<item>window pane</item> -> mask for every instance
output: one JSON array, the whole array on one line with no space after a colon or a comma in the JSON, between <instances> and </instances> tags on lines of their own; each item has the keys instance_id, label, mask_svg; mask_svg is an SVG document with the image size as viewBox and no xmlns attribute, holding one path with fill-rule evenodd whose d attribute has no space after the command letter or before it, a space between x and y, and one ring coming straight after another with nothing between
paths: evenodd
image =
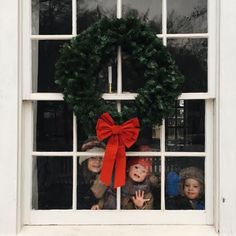
<instances>
[{"instance_id":1,"label":"window pane","mask_svg":"<svg viewBox=\"0 0 236 236\"><path fill-rule=\"evenodd\" d=\"M188 210L205 210L205 192L204 169L204 157L168 157L165 162L166 172L166 180L165 193L166 209L175 210L181 209Z\"/></svg>"},{"instance_id":2,"label":"window pane","mask_svg":"<svg viewBox=\"0 0 236 236\"><path fill-rule=\"evenodd\" d=\"M73 127L72 120L73 116L71 111L69 111L67 106L62 102L38 102L34 104L35 129L34 138L35 136L34 150L39 151L72 151L72 125Z\"/></svg>"},{"instance_id":3,"label":"window pane","mask_svg":"<svg viewBox=\"0 0 236 236\"><path fill-rule=\"evenodd\" d=\"M122 1L123 7L123 16L125 17L134 16L146 21L147 21L151 28L157 33L161 33L161 28L162 20L161 22L162 16L162 1L160 0L145 0L147 1L139 0L124 0Z\"/></svg>"},{"instance_id":4,"label":"window pane","mask_svg":"<svg viewBox=\"0 0 236 236\"><path fill-rule=\"evenodd\" d=\"M166 120L166 126L165 130L166 138L166 151L188 151L199 152L205 150L205 105L204 101L200 100L178 100L172 113Z\"/></svg>"},{"instance_id":5,"label":"window pane","mask_svg":"<svg viewBox=\"0 0 236 236\"><path fill-rule=\"evenodd\" d=\"M141 127L139 135L135 145L132 148L131 146L131 150L135 149L137 144L138 145L148 145L151 147L151 151L160 151L160 127L158 126L154 126L151 128L143 128ZM134 101L122 101L121 104L121 110L124 111L133 106Z\"/></svg>"},{"instance_id":6,"label":"window pane","mask_svg":"<svg viewBox=\"0 0 236 236\"><path fill-rule=\"evenodd\" d=\"M33 164L34 162L33 169L34 173L33 174L33 194L32 192L33 197L32 202L33 200L33 209L72 209L72 158L68 157L34 157L37 159L33 159Z\"/></svg>"},{"instance_id":7,"label":"window pane","mask_svg":"<svg viewBox=\"0 0 236 236\"><path fill-rule=\"evenodd\" d=\"M89 138L88 136L87 130L88 132L88 128L82 124L79 120L79 118L78 116L77 123L77 150L80 151L81 151L81 146L83 145L84 141ZM97 120L93 120L93 124L91 126L92 128L90 129L91 133L90 132L89 136L92 137L96 135L96 126ZM114 110L117 109L117 102L115 101L110 101L106 100L105 103L109 105L110 107L114 107Z\"/></svg>"},{"instance_id":8,"label":"window pane","mask_svg":"<svg viewBox=\"0 0 236 236\"><path fill-rule=\"evenodd\" d=\"M77 209L90 209L97 210L102 209L102 203L104 199L103 197L107 188L100 180L100 173L102 168L103 160L103 156L97 156L96 153L100 152L104 153L105 149L105 144L101 143L94 137L90 137L83 143L82 147L82 151L92 153L91 156L82 155L78 158L77 167Z\"/></svg>"},{"instance_id":9,"label":"window pane","mask_svg":"<svg viewBox=\"0 0 236 236\"><path fill-rule=\"evenodd\" d=\"M49 35L54 34L72 34L72 0L32 0L32 33L35 34L41 34L45 35L45 34Z\"/></svg>"},{"instance_id":10,"label":"window pane","mask_svg":"<svg viewBox=\"0 0 236 236\"><path fill-rule=\"evenodd\" d=\"M79 33L86 29L87 28L95 22L103 17L107 17L111 18L112 17L116 17L116 0L88 0L84 1L80 0L77 0L77 32Z\"/></svg>"},{"instance_id":11,"label":"window pane","mask_svg":"<svg viewBox=\"0 0 236 236\"><path fill-rule=\"evenodd\" d=\"M169 39L167 42L168 49L169 49L179 68L185 77L183 92L207 92L207 46L207 39Z\"/></svg>"},{"instance_id":12,"label":"window pane","mask_svg":"<svg viewBox=\"0 0 236 236\"><path fill-rule=\"evenodd\" d=\"M122 88L123 92L137 92L138 89L143 87L145 83L144 74L143 75L143 70L138 67L140 66L135 65L135 64L130 55L129 55L123 51L122 52Z\"/></svg>"},{"instance_id":13,"label":"window pane","mask_svg":"<svg viewBox=\"0 0 236 236\"><path fill-rule=\"evenodd\" d=\"M167 0L167 12L168 16L167 23L167 27L168 33L206 33L207 31L207 0L177 0L179 1L173 0Z\"/></svg>"},{"instance_id":14,"label":"window pane","mask_svg":"<svg viewBox=\"0 0 236 236\"><path fill-rule=\"evenodd\" d=\"M147 157L144 156L140 157L127 157L127 169L126 184L122 187L121 192L121 209L129 210L138 209L147 210L160 209L160 182L161 184L160 177L160 158L156 157ZM107 201L105 201L105 206L109 206L109 208L111 204L109 200L111 199L111 196L108 192ZM140 147L148 147L147 145ZM144 152L145 150L139 150ZM142 201L149 199L148 201Z\"/></svg>"},{"instance_id":15,"label":"window pane","mask_svg":"<svg viewBox=\"0 0 236 236\"><path fill-rule=\"evenodd\" d=\"M60 92L60 91L58 87L55 83L55 65L58 59L59 55L59 50L61 46L66 42L64 41L49 41L45 40L47 41L33 41L32 44L32 75L33 83L32 81L33 87L33 92Z\"/></svg>"}]
</instances>

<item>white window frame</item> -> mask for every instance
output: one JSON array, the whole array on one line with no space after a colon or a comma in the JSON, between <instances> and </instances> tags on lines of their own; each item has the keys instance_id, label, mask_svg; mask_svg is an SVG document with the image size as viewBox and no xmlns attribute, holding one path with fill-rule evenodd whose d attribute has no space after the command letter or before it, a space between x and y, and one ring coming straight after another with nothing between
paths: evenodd
<instances>
[{"instance_id":1,"label":"white window frame","mask_svg":"<svg viewBox=\"0 0 236 236\"><path fill-rule=\"evenodd\" d=\"M176 211L163 211L164 206L162 201L161 206L161 210L130 211L118 210L110 211L104 210L100 211L82 210L77 211L74 204L72 210L31 210L32 194L32 156L73 156L73 176L75 177L76 173L76 161L77 157L85 154L81 152L77 152L76 145L76 120L74 116L73 121L73 141L74 147L72 152L33 152L33 110L32 101L63 101L62 95L55 93L32 93L31 71L32 67L30 46L32 40L63 40L70 39L76 35L76 0L72 0L72 12L73 18L71 35L31 35L31 0L26 0L21 2L21 6L23 18L22 49L22 76L23 80L22 84L23 92L22 98L23 102L23 140L22 144L23 170L23 189L24 197L23 222L28 225L53 224L199 224L212 225L214 222L213 215L213 195L214 191L213 172L214 163L213 158L213 144L214 136L213 132L214 126L214 101L216 94L216 84L215 80L217 73L216 67L217 61L217 34L216 30L217 24L217 1L208 0L208 33L200 34L167 34L166 29L166 0L162 0L163 13L162 16L163 32L158 36L162 39L165 46L168 38L208 38L208 93L184 93L178 98L188 100L205 99L205 124L206 128L205 137L205 152L165 152L164 137L165 131L163 125L161 129L162 140L160 152L142 153L152 156L161 156L162 179L162 200L164 195L164 156L187 156L206 157L205 166L206 175L205 179L206 187L206 211L184 211L180 210ZM121 62L118 65L118 94L104 94L104 98L116 100L130 100L134 99L135 94L120 94L121 88ZM73 179L73 202L75 202L76 196L76 178ZM117 16L121 18L121 7L117 7ZM138 153L128 151L127 156L134 156ZM121 6L121 0L118 0L118 5Z\"/></svg>"}]
</instances>

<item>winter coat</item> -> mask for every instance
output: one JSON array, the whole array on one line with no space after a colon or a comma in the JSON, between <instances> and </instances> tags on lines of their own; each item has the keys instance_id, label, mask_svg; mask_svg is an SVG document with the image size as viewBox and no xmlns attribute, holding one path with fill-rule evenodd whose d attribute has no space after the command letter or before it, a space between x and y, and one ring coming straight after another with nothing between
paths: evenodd
<instances>
[{"instance_id":1,"label":"winter coat","mask_svg":"<svg viewBox=\"0 0 236 236\"><path fill-rule=\"evenodd\" d=\"M99 174L92 173L92 172L87 169L87 161L84 161L80 167L80 164L78 169L77 184L77 209L91 209L92 205L98 204L99 199L101 198L106 190L106 188L99 180Z\"/></svg>"},{"instance_id":2,"label":"winter coat","mask_svg":"<svg viewBox=\"0 0 236 236\"><path fill-rule=\"evenodd\" d=\"M205 208L204 200L203 198L195 200L191 200L187 198L184 196L179 195L175 197L171 197L166 200L166 209L175 210L183 209L184 210L204 210Z\"/></svg>"},{"instance_id":3,"label":"winter coat","mask_svg":"<svg viewBox=\"0 0 236 236\"><path fill-rule=\"evenodd\" d=\"M153 196L151 192L150 186L150 182L146 179L143 183L138 183L134 182L128 178L124 187L122 187L121 192L121 209L137 209L132 200L132 198L138 190L143 191L144 191L144 199L150 199L150 200L144 203L144 205L142 209L153 209ZM99 202L99 208L102 209L116 209L116 191L111 187L110 187L105 194L104 198L100 201Z\"/></svg>"}]
</instances>

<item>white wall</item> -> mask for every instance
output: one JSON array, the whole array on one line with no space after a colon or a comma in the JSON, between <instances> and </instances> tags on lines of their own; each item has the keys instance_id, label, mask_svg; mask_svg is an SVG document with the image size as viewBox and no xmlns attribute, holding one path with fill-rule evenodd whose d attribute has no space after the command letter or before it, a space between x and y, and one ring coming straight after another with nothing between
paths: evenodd
<instances>
[{"instance_id":1,"label":"white wall","mask_svg":"<svg viewBox=\"0 0 236 236\"><path fill-rule=\"evenodd\" d=\"M220 164L220 199L221 203L220 208L220 230L222 235L236 235L236 157L236 72L235 74L236 66L236 0L221 0L221 4L220 42L220 98L219 102L220 108L220 113L219 118L220 123L219 136L220 140L219 144ZM223 198L225 198L225 202L223 204Z\"/></svg>"},{"instance_id":2,"label":"white wall","mask_svg":"<svg viewBox=\"0 0 236 236\"><path fill-rule=\"evenodd\" d=\"M0 3L0 122L0 197L0 234L14 234L16 230L17 208L17 126L18 120L17 107L18 103L17 99L18 93L18 80L17 56L18 44L17 40L18 34L17 35L18 13L17 0L1 0Z\"/></svg>"}]
</instances>

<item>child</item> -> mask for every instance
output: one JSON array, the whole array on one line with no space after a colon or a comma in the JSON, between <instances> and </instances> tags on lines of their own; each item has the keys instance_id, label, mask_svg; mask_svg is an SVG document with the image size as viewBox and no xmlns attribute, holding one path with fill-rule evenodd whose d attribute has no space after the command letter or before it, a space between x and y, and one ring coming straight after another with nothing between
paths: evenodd
<instances>
[{"instance_id":1,"label":"child","mask_svg":"<svg viewBox=\"0 0 236 236\"><path fill-rule=\"evenodd\" d=\"M151 187L149 179L150 174L151 162L149 158L145 157L131 157L128 159L127 168L127 180L125 185L122 189L122 193L121 206L122 209L153 209L153 197L151 191Z\"/></svg>"},{"instance_id":2,"label":"child","mask_svg":"<svg viewBox=\"0 0 236 236\"><path fill-rule=\"evenodd\" d=\"M201 210L205 209L204 202L204 179L203 174L201 170L195 167L189 167L182 169L179 174L180 176L180 195L173 198L169 198L166 203L166 209L192 209Z\"/></svg>"},{"instance_id":3,"label":"child","mask_svg":"<svg viewBox=\"0 0 236 236\"><path fill-rule=\"evenodd\" d=\"M121 209L153 209L153 196L151 192L150 173L151 164L150 158L144 157L129 157L127 163L127 177L126 184L121 189ZM104 198L99 202L98 206L94 207L94 209L116 209L116 191L111 186L105 194ZM140 147L139 151L143 151Z\"/></svg>"},{"instance_id":4,"label":"child","mask_svg":"<svg viewBox=\"0 0 236 236\"><path fill-rule=\"evenodd\" d=\"M77 186L77 209L92 209L93 205L97 204L99 200L103 195L106 190L106 186L101 183L99 179L99 175L101 170L103 161L103 157L95 156L81 156L79 159L78 173ZM86 140L81 149L82 151L95 153L98 152L104 152L104 145L95 138L91 138Z\"/></svg>"}]
</instances>

